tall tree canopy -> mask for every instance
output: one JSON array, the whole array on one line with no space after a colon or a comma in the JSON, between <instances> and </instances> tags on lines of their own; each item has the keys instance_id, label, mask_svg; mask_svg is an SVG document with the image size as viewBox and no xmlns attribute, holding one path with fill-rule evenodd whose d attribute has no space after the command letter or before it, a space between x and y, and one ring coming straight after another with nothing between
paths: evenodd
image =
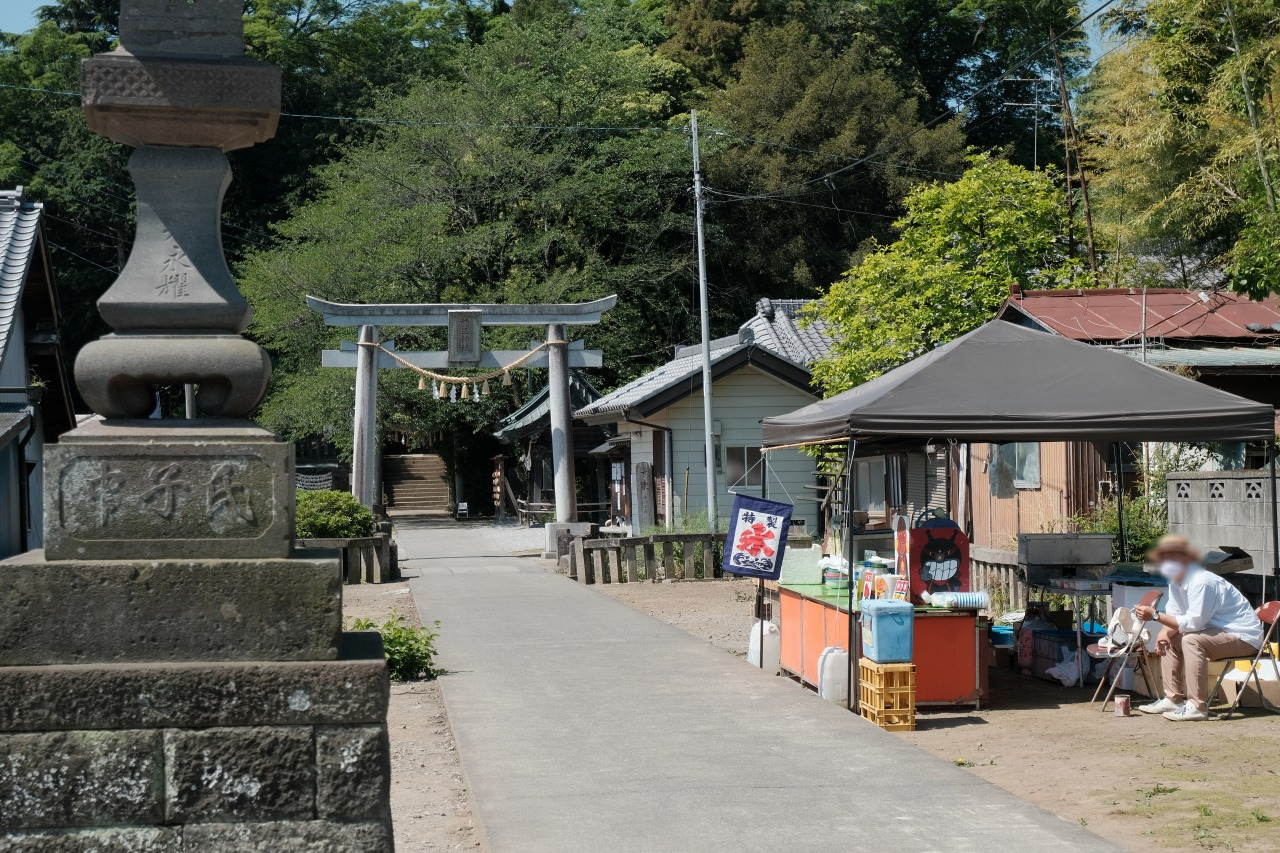
<instances>
[{"instance_id":1,"label":"tall tree canopy","mask_svg":"<svg viewBox=\"0 0 1280 853\"><path fill-rule=\"evenodd\" d=\"M510 18L493 27L484 42L461 52L449 75L416 82L404 96L388 95L375 107L386 123L373 139L349 149L338 162L320 171L318 196L278 226L281 243L242 264L242 287L257 309L254 334L279 357L280 378L265 417L289 434L310 434L318 425L298 401L335 394L348 397L349 377L317 370L320 348L336 339L301 302L308 293L340 301L542 302L583 301L618 292L620 303L588 337L605 347L614 376L633 374L666 355L669 346L691 336L688 287L693 264L688 142L682 115L686 70L656 56L637 37L645 28L631 7L609 7L520 22ZM420 426L441 423L448 406L419 393L384 407L384 418L411 417ZM440 347L444 341L429 330L396 330L401 345ZM531 330L489 334L491 343L524 344Z\"/></svg>"},{"instance_id":2,"label":"tall tree canopy","mask_svg":"<svg viewBox=\"0 0 1280 853\"><path fill-rule=\"evenodd\" d=\"M1280 134L1277 130L1280 90L1280 4L1273 0L1151 0L1143 5L1129 4L1112 21L1131 41L1097 66L1082 102L1082 116L1090 143L1088 153L1099 174L1094 183L1104 226L1119 250L1137 258L1133 265L1151 267L1168 279L1164 268L1192 269L1191 285L1214 285L1223 271L1234 289L1255 296L1280 291L1280 219L1277 215L1277 186L1280 181Z\"/></svg>"},{"instance_id":3,"label":"tall tree canopy","mask_svg":"<svg viewBox=\"0 0 1280 853\"><path fill-rule=\"evenodd\" d=\"M985 154L971 156L963 177L949 184L933 183L915 189L906 200L907 214L894 225L900 234L894 242L874 248L824 295L816 312L835 330L837 341L829 357L818 363L814 375L828 393L836 393L859 384L959 336L989 320L1015 284L1026 288L1086 285L1086 268L1067 251L1068 221L1059 191L1046 171L1031 171Z\"/></svg>"}]
</instances>

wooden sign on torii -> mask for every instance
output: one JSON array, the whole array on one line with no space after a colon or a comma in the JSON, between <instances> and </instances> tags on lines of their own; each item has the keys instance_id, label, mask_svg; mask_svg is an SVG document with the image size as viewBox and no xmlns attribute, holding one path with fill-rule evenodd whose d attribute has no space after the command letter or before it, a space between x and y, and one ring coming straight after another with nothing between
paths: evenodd
<instances>
[{"instance_id":1,"label":"wooden sign on torii","mask_svg":"<svg viewBox=\"0 0 1280 853\"><path fill-rule=\"evenodd\" d=\"M616 305L616 295L585 303L545 304L340 304L308 296L307 305L322 315L327 326L360 326L358 350L325 350L322 356L323 367L356 367L355 446L353 456L353 493L362 504L371 505L379 498L376 451L376 372L379 366L404 367L377 348L378 326L448 326L450 347L447 352L396 352L397 358L423 369L462 368L499 369L528 355L527 351L483 351L479 345L483 325L546 325L547 331L546 354L538 353L520 365L526 367L547 365L557 523L576 521L576 497L571 429L572 418L568 372L571 367L600 367L602 353L573 347L565 338L565 326L599 324L603 313Z\"/></svg>"}]
</instances>

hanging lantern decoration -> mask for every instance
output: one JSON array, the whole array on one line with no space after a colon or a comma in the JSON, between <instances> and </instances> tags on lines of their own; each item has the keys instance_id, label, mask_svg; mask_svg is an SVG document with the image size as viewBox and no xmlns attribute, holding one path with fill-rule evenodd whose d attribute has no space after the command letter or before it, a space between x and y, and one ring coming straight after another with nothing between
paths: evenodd
<instances>
[{"instance_id":1,"label":"hanging lantern decoration","mask_svg":"<svg viewBox=\"0 0 1280 853\"><path fill-rule=\"evenodd\" d=\"M426 391L426 376L420 375L418 386L418 391Z\"/></svg>"},{"instance_id":2,"label":"hanging lantern decoration","mask_svg":"<svg viewBox=\"0 0 1280 853\"><path fill-rule=\"evenodd\" d=\"M487 397L490 396L490 383L488 379L486 379L483 384L481 391L482 395Z\"/></svg>"},{"instance_id":3,"label":"hanging lantern decoration","mask_svg":"<svg viewBox=\"0 0 1280 853\"><path fill-rule=\"evenodd\" d=\"M509 370L504 370L503 374L502 385L505 387L510 387L514 384Z\"/></svg>"}]
</instances>

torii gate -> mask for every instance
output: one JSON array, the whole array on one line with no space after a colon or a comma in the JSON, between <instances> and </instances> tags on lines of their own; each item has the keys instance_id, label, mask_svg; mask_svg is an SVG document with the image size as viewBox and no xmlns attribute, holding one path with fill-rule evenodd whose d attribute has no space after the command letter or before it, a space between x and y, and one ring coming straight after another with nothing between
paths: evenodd
<instances>
[{"instance_id":1,"label":"torii gate","mask_svg":"<svg viewBox=\"0 0 1280 853\"><path fill-rule=\"evenodd\" d=\"M338 304L307 295L307 305L322 315L327 326L361 326L357 350L325 350L322 356L323 367L356 367L355 445L353 455L353 493L362 504L371 505L378 499L376 447L376 372L379 366L405 367L399 361L423 369L458 368L502 369L520 361L520 366L542 366L542 355L526 351L483 351L479 345L483 325L546 325L547 333L545 365L549 368L549 397L557 522L576 521L576 495L571 429L572 416L569 389L569 368L601 366L601 351L589 351L570 346L565 336L565 326L599 324L602 314L616 305L616 294L586 303L546 304ZM378 351L378 326L448 326L449 345L448 352L396 352L394 357Z\"/></svg>"}]
</instances>

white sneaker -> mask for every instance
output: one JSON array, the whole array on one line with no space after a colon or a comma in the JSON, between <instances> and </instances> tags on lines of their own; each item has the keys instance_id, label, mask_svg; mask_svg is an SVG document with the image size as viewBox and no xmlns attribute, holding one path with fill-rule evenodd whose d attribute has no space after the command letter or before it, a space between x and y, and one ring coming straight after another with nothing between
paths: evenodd
<instances>
[{"instance_id":1,"label":"white sneaker","mask_svg":"<svg viewBox=\"0 0 1280 853\"><path fill-rule=\"evenodd\" d=\"M1204 721L1208 719L1208 715L1188 703L1175 711L1166 712L1162 715L1167 719L1180 722L1187 721Z\"/></svg>"},{"instance_id":2,"label":"white sneaker","mask_svg":"<svg viewBox=\"0 0 1280 853\"><path fill-rule=\"evenodd\" d=\"M1147 714L1162 714L1179 711L1183 706L1168 699L1163 697L1158 700L1145 705L1139 706L1138 710Z\"/></svg>"}]
</instances>

